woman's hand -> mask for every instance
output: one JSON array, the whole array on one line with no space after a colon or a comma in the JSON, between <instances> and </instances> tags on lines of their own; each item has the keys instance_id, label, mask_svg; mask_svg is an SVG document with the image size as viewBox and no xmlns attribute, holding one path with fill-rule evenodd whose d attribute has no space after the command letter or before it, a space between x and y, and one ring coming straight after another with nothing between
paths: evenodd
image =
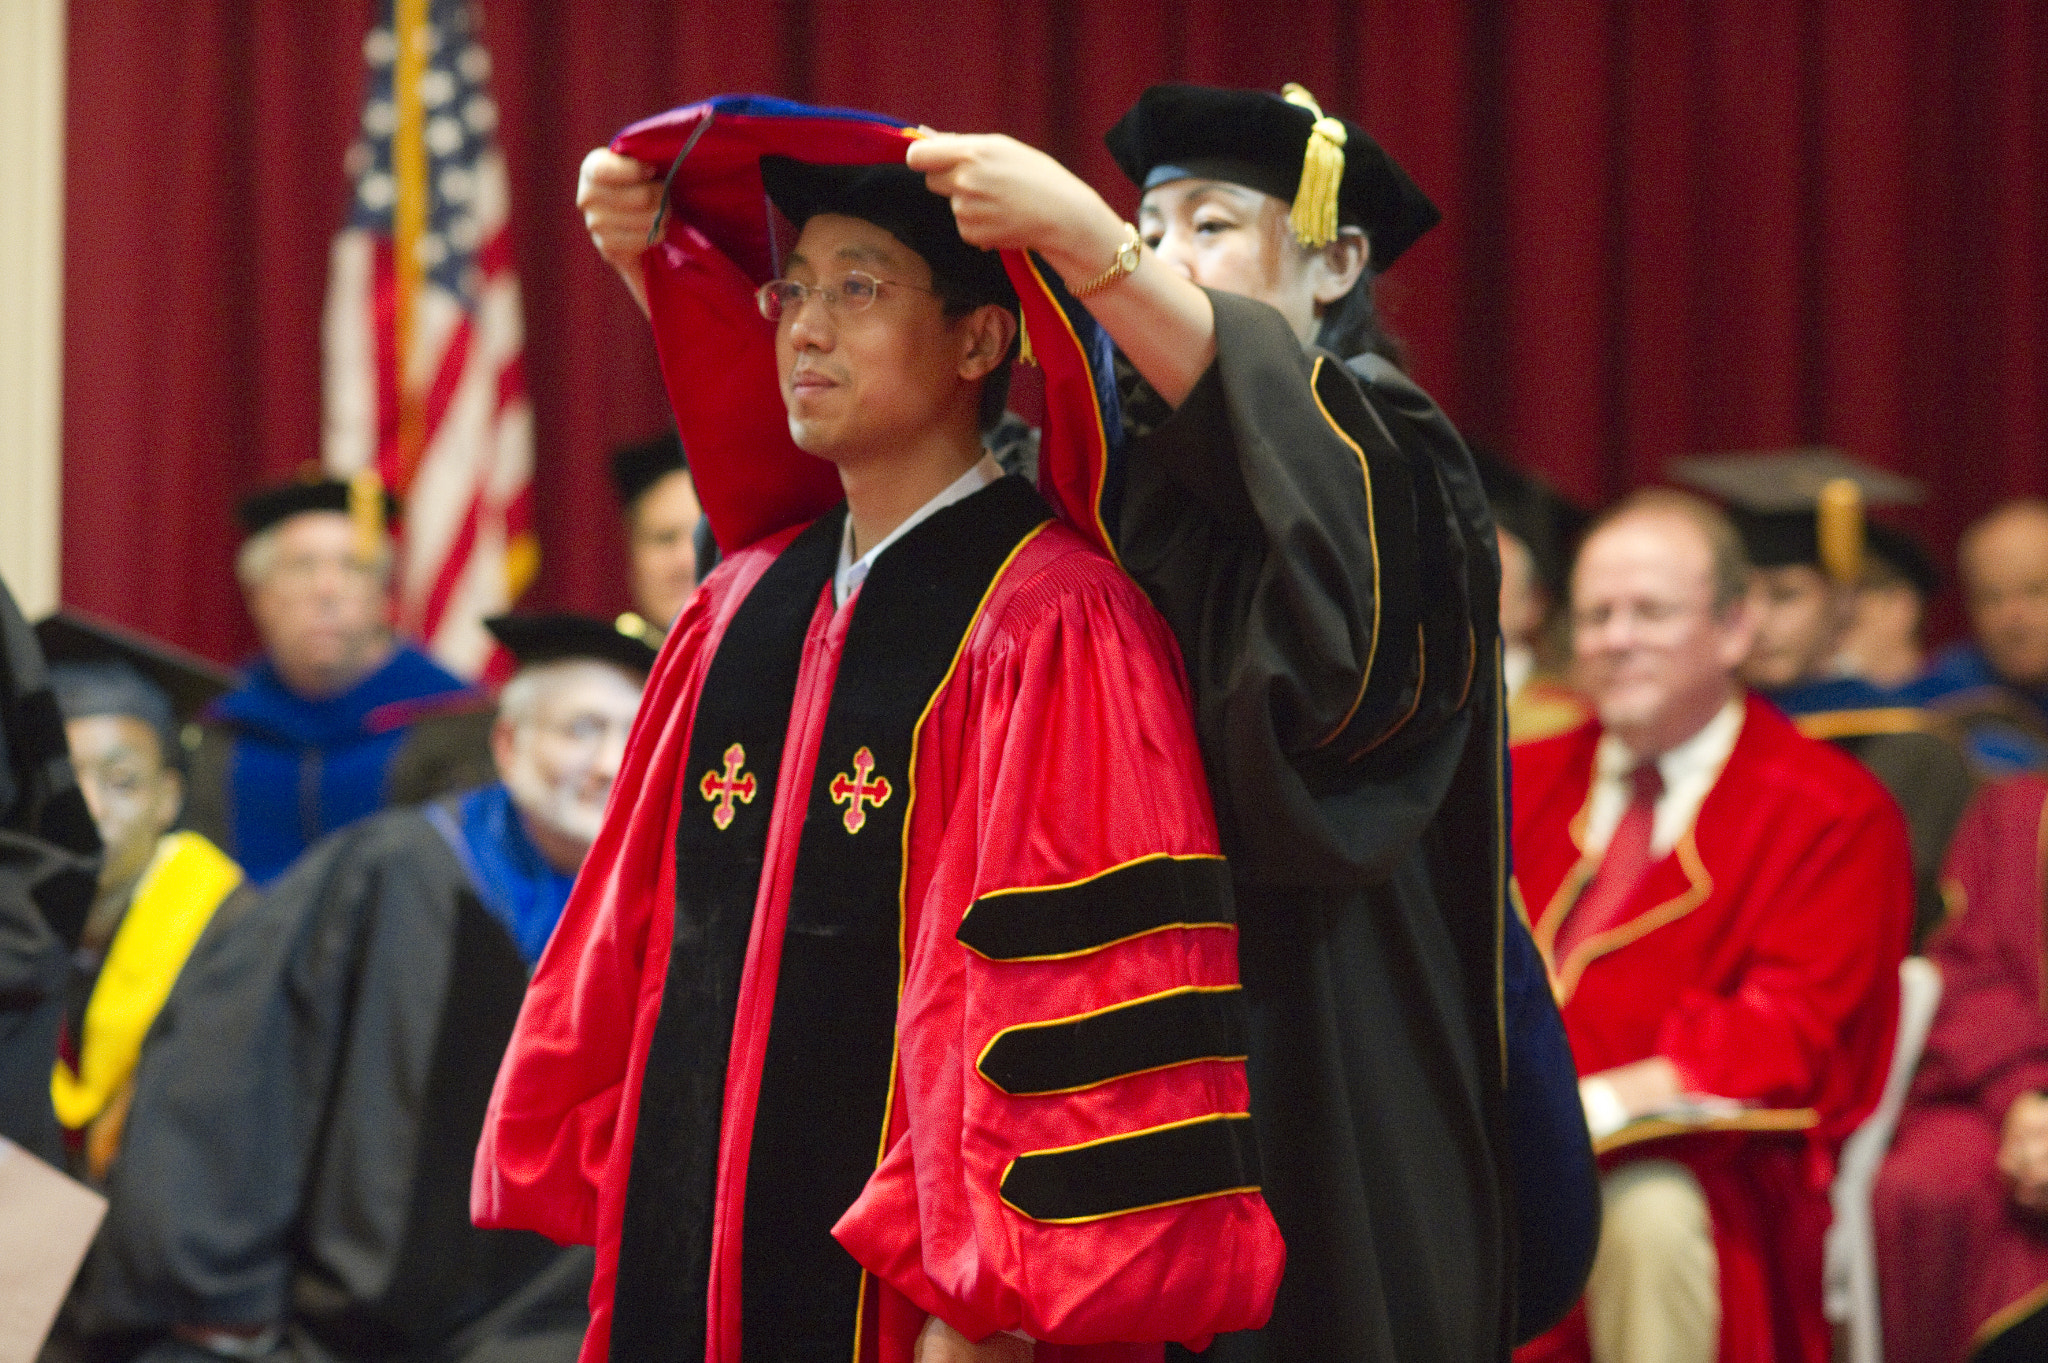
<instances>
[{"instance_id":1,"label":"woman's hand","mask_svg":"<svg viewBox=\"0 0 2048 1363\"><path fill-rule=\"evenodd\" d=\"M599 147L586 155L580 167L576 203L597 250L622 277L644 315L648 313L640 262L659 211L662 187L657 178L658 168Z\"/></svg>"},{"instance_id":2,"label":"woman's hand","mask_svg":"<svg viewBox=\"0 0 2048 1363\"><path fill-rule=\"evenodd\" d=\"M911 145L906 164L925 175L928 188L950 201L963 240L984 249L1027 249L1039 252L1071 288L1085 283L1109 267L1126 237L1123 221L1093 189L1049 155L1007 136L932 133Z\"/></svg>"}]
</instances>

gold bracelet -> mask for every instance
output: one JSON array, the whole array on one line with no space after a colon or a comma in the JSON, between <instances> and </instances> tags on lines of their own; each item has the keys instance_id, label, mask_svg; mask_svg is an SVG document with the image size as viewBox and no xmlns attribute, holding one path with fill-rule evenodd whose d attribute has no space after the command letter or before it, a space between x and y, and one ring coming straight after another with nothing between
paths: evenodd
<instances>
[{"instance_id":1,"label":"gold bracelet","mask_svg":"<svg viewBox=\"0 0 2048 1363\"><path fill-rule=\"evenodd\" d=\"M1110 266L1101 274L1082 285L1071 290L1072 296L1079 298L1098 293L1136 270L1141 256L1142 240L1138 228L1133 224L1125 222L1126 240L1119 248Z\"/></svg>"}]
</instances>

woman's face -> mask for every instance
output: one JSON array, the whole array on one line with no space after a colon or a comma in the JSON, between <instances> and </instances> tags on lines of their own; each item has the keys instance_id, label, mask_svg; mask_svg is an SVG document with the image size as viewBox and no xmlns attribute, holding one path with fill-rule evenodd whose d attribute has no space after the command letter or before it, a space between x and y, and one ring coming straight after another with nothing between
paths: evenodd
<instances>
[{"instance_id":1,"label":"woman's face","mask_svg":"<svg viewBox=\"0 0 2048 1363\"><path fill-rule=\"evenodd\" d=\"M1347 294L1364 264L1364 238L1350 231L1323 250L1307 250L1296 243L1288 223L1290 207L1285 200L1227 181L1190 178L1160 184L1144 193L1137 222L1142 237L1158 256L1198 285L1263 301L1279 311L1305 345L1313 341L1321 309Z\"/></svg>"}]
</instances>

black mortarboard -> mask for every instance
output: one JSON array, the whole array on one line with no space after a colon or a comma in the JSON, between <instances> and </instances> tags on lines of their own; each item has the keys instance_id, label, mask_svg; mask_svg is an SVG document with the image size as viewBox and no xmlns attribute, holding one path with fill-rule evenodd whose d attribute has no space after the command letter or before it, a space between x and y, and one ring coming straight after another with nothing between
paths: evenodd
<instances>
[{"instance_id":1,"label":"black mortarboard","mask_svg":"<svg viewBox=\"0 0 2048 1363\"><path fill-rule=\"evenodd\" d=\"M374 469L367 469L347 480L318 476L304 477L258 490L238 503L237 518L246 534L256 535L295 515L315 511L341 512L355 520L359 538L367 553L398 517L398 502L383 485Z\"/></svg>"},{"instance_id":2,"label":"black mortarboard","mask_svg":"<svg viewBox=\"0 0 2048 1363\"><path fill-rule=\"evenodd\" d=\"M1294 228L1307 245L1320 245L1334 237L1337 224L1360 226L1371 243L1370 269L1383 272L1442 216L1420 188L1362 127L1347 119L1324 117L1307 92L1291 84L1286 94L1169 83L1150 87L1105 137L1119 167L1142 191L1172 180L1193 177L1226 180L1292 203Z\"/></svg>"},{"instance_id":3,"label":"black mortarboard","mask_svg":"<svg viewBox=\"0 0 2048 1363\"><path fill-rule=\"evenodd\" d=\"M38 622L34 632L51 667L117 665L131 671L163 694L180 722L189 721L236 684L233 674L202 657L68 607ZM82 711L76 713L127 713L117 705Z\"/></svg>"},{"instance_id":4,"label":"black mortarboard","mask_svg":"<svg viewBox=\"0 0 2048 1363\"><path fill-rule=\"evenodd\" d=\"M626 632L614 624L588 616L560 613L501 615L483 621L495 638L514 655L520 668L573 659L592 659L611 663L643 675L651 670L658 651L638 634Z\"/></svg>"},{"instance_id":5,"label":"black mortarboard","mask_svg":"<svg viewBox=\"0 0 2048 1363\"><path fill-rule=\"evenodd\" d=\"M615 449L610 456L610 473L622 507L630 510L647 491L668 474L688 470L687 460L677 432L671 431L653 439Z\"/></svg>"},{"instance_id":6,"label":"black mortarboard","mask_svg":"<svg viewBox=\"0 0 2048 1363\"><path fill-rule=\"evenodd\" d=\"M1806 447L1788 450L1694 457L1674 461L1668 472L1674 480L1724 499L1753 564L1761 568L1806 565L1820 568L1839 583L1853 583L1860 577L1865 538L1864 507L1918 502L1925 489L1914 480L1867 465L1829 447Z\"/></svg>"},{"instance_id":7,"label":"black mortarboard","mask_svg":"<svg viewBox=\"0 0 2048 1363\"><path fill-rule=\"evenodd\" d=\"M1590 519L1589 514L1541 478L1522 469L1489 450L1474 445L1471 452L1496 523L1527 546L1539 578L1555 599L1562 599L1568 594L1571 565L1579 539Z\"/></svg>"},{"instance_id":8,"label":"black mortarboard","mask_svg":"<svg viewBox=\"0 0 2048 1363\"><path fill-rule=\"evenodd\" d=\"M932 271L935 291L951 302L973 306L994 303L1016 310L1018 301L999 254L974 247L962 239L949 200L931 192L923 175L902 164L819 165L780 155L764 155L760 161L762 181L769 198L799 231L811 217L824 212L858 218L883 228L921 256Z\"/></svg>"}]
</instances>

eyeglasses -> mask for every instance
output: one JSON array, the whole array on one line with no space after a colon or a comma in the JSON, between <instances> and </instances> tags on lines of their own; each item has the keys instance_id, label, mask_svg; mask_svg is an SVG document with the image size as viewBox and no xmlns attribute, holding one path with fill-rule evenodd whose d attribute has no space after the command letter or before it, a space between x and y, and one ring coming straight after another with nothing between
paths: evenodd
<instances>
[{"instance_id":1,"label":"eyeglasses","mask_svg":"<svg viewBox=\"0 0 2048 1363\"><path fill-rule=\"evenodd\" d=\"M755 292L761 314L770 321L777 321L800 310L807 298L816 296L830 308L842 308L853 313L872 307L883 285L909 288L936 296L935 290L898 281L884 280L860 270L849 270L836 287L808 285L789 279L770 280Z\"/></svg>"}]
</instances>

